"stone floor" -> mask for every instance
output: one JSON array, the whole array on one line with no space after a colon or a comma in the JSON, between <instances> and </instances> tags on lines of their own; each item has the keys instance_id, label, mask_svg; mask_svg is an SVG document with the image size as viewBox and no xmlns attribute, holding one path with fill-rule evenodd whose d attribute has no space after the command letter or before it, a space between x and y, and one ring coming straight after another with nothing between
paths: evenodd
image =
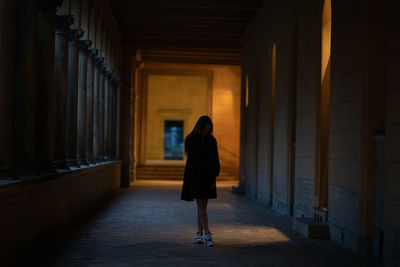
<instances>
[{"instance_id":1,"label":"stone floor","mask_svg":"<svg viewBox=\"0 0 400 267\"><path fill-rule=\"evenodd\" d=\"M246 196L231 194L232 182L218 182L218 199L209 201L209 221L215 244L212 248L194 244L193 240L196 229L196 212L194 202L180 201L181 182L167 181L140 181L130 188L121 190L117 197L92 211L80 221L72 223L60 231L53 231L52 235L35 242L35 246L30 246L19 256L20 262L15 263L20 266L203 266L207 265L214 266L375 266L374 261L354 254L335 245L330 241L308 240L291 231L291 218L272 211Z\"/></svg>"}]
</instances>

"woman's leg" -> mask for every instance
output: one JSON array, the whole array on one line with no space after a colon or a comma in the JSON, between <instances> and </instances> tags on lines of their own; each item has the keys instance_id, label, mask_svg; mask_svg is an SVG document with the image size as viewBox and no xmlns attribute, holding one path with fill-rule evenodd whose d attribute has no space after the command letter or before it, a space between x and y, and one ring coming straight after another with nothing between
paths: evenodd
<instances>
[{"instance_id":1,"label":"woman's leg","mask_svg":"<svg viewBox=\"0 0 400 267\"><path fill-rule=\"evenodd\" d=\"M208 203L208 199L203 199L203 209L204 227L205 233L208 233L209 232L208 217L207 207Z\"/></svg>"},{"instance_id":2,"label":"woman's leg","mask_svg":"<svg viewBox=\"0 0 400 267\"><path fill-rule=\"evenodd\" d=\"M204 228L202 218L202 206L201 199L197 198L196 197L197 209L197 214L198 228L198 232L201 233L202 233L202 232Z\"/></svg>"},{"instance_id":3,"label":"woman's leg","mask_svg":"<svg viewBox=\"0 0 400 267\"><path fill-rule=\"evenodd\" d=\"M207 209L208 199L196 199L198 211L198 218L199 228L200 228L206 232L209 232L208 219Z\"/></svg>"}]
</instances>

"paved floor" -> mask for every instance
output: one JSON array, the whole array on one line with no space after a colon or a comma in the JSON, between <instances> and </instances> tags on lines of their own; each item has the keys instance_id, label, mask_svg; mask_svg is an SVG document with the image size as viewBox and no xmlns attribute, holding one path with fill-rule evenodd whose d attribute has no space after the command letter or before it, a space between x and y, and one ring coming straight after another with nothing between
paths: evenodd
<instances>
[{"instance_id":1,"label":"paved floor","mask_svg":"<svg viewBox=\"0 0 400 267\"><path fill-rule=\"evenodd\" d=\"M215 243L215 247L210 248L194 244L193 240L196 230L196 217L195 202L180 201L181 182L139 181L133 187L123 190L116 198L92 212L83 220L45 239L46 245L33 247L20 256L21 265L28 266L208 266L368 266L374 266L373 261L360 257L338 247L329 241L314 241L305 239L291 231L291 218L276 213L245 196L239 196L231 193L232 182L222 182L218 184L218 199L209 201L209 220Z\"/></svg>"}]
</instances>

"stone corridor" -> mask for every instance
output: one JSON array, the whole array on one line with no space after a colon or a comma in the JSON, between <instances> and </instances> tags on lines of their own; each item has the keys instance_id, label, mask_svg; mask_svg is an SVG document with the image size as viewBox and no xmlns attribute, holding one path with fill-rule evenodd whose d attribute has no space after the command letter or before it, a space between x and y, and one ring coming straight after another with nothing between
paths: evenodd
<instances>
[{"instance_id":1,"label":"stone corridor","mask_svg":"<svg viewBox=\"0 0 400 267\"><path fill-rule=\"evenodd\" d=\"M196 228L195 207L194 202L185 202L180 200L181 181L138 181L130 188L122 189L115 197L94 209L81 220L70 223L59 230L55 230L48 236L35 241L23 251L18 258L23 260L15 264L19 266L202 266L206 265L215 266L376 266L373 260L361 257L339 247L330 241L318 240L307 240L291 230L291 221L289 217L275 212L244 195L236 195L230 192L235 183L228 181L218 182L218 199L209 201L209 220L216 247L210 248L200 245L196 245L192 242Z\"/></svg>"}]
</instances>

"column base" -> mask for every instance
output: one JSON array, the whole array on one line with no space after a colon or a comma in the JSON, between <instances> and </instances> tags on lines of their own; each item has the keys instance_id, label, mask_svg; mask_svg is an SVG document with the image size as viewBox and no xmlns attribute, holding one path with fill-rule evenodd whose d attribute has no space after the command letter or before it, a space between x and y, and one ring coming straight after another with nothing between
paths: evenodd
<instances>
[{"instance_id":1,"label":"column base","mask_svg":"<svg viewBox=\"0 0 400 267\"><path fill-rule=\"evenodd\" d=\"M52 174L57 173L57 170L54 165L52 161L47 162L43 161L39 161L37 162L36 163L36 167L41 175Z\"/></svg>"},{"instance_id":2,"label":"column base","mask_svg":"<svg viewBox=\"0 0 400 267\"><path fill-rule=\"evenodd\" d=\"M71 169L68 166L66 161L64 160L53 160L52 163L53 168L58 172L61 171L67 171Z\"/></svg>"},{"instance_id":3,"label":"column base","mask_svg":"<svg viewBox=\"0 0 400 267\"><path fill-rule=\"evenodd\" d=\"M36 166L30 164L28 165L22 165L16 166L9 171L8 176L10 178L13 180L22 180L29 179L40 176L41 175L39 170L36 167Z\"/></svg>"},{"instance_id":4,"label":"column base","mask_svg":"<svg viewBox=\"0 0 400 267\"><path fill-rule=\"evenodd\" d=\"M96 164L94 160L93 154L89 154L86 158L86 162L90 167L90 165L94 165Z\"/></svg>"},{"instance_id":5,"label":"column base","mask_svg":"<svg viewBox=\"0 0 400 267\"><path fill-rule=\"evenodd\" d=\"M88 161L87 163L87 158L81 158L76 161L77 165L79 165L81 167L88 167L89 165Z\"/></svg>"},{"instance_id":6,"label":"column base","mask_svg":"<svg viewBox=\"0 0 400 267\"><path fill-rule=\"evenodd\" d=\"M95 164L99 164L104 162L105 161L101 158L95 158L94 161Z\"/></svg>"},{"instance_id":7,"label":"column base","mask_svg":"<svg viewBox=\"0 0 400 267\"><path fill-rule=\"evenodd\" d=\"M66 165L72 170L74 169L78 169L80 168L79 164L78 164L76 159L69 159L66 161Z\"/></svg>"},{"instance_id":8,"label":"column base","mask_svg":"<svg viewBox=\"0 0 400 267\"><path fill-rule=\"evenodd\" d=\"M0 169L0 180L18 180L18 177L13 174L11 168L7 166L7 167L3 165Z\"/></svg>"}]
</instances>

